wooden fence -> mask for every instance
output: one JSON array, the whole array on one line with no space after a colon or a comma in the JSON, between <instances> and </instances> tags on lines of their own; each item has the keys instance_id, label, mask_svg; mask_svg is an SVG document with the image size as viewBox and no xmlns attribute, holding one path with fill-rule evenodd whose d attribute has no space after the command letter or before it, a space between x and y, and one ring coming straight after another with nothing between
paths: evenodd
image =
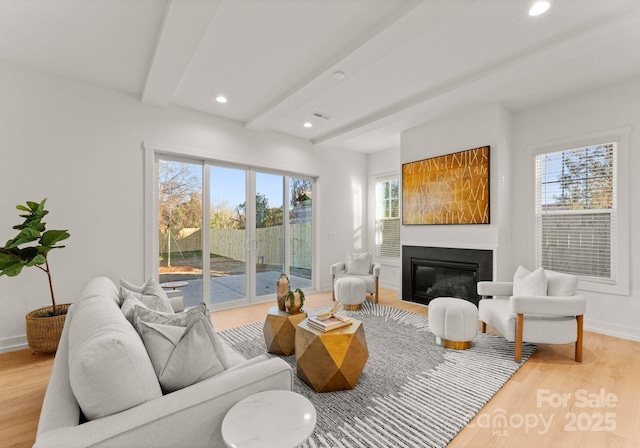
<instances>
[{"instance_id":1,"label":"wooden fence","mask_svg":"<svg viewBox=\"0 0 640 448\"><path fill-rule=\"evenodd\" d=\"M211 247L211 253L241 261L246 261L246 239L244 230L226 229L210 229ZM290 247L291 255L289 264L293 267L311 269L312 253L312 235L310 222L303 222L290 224ZM284 261L283 252L283 226L273 226L273 227L257 229L258 246L256 253L258 262L264 264L280 264ZM172 235L170 250L173 255L183 252L202 251L202 234L201 229L182 229L182 231ZM160 253L167 253L169 245L166 233L160 232Z\"/></svg>"}]
</instances>

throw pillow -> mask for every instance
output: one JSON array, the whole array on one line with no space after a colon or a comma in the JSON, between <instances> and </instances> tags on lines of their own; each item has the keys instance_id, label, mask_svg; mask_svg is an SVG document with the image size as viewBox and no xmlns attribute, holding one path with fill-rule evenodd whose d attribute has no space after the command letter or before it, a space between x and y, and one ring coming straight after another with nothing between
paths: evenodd
<instances>
[{"instance_id":1,"label":"throw pillow","mask_svg":"<svg viewBox=\"0 0 640 448\"><path fill-rule=\"evenodd\" d=\"M177 326L186 327L193 318L198 315L203 315L209 319L209 309L203 301L200 304L186 311L179 313L166 313L152 310L143 306L135 305L133 311L133 325L140 334L139 321L150 323L156 323Z\"/></svg>"},{"instance_id":2,"label":"throw pillow","mask_svg":"<svg viewBox=\"0 0 640 448\"><path fill-rule=\"evenodd\" d=\"M134 285L130 283L123 279L120 280L120 285L121 287L136 293L141 293L143 289L143 286L140 286Z\"/></svg>"},{"instance_id":3,"label":"throw pillow","mask_svg":"<svg viewBox=\"0 0 640 448\"><path fill-rule=\"evenodd\" d=\"M575 294L578 286L578 276L558 272L550 270L546 270L545 273L548 280L548 296L571 296Z\"/></svg>"},{"instance_id":4,"label":"throw pillow","mask_svg":"<svg viewBox=\"0 0 640 448\"><path fill-rule=\"evenodd\" d=\"M229 367L222 345L218 340L208 317L198 314L190 321L186 327L138 321L144 343L161 386L164 393L169 393L191 385L222 372Z\"/></svg>"},{"instance_id":5,"label":"throw pillow","mask_svg":"<svg viewBox=\"0 0 640 448\"><path fill-rule=\"evenodd\" d=\"M136 294L144 296L141 300L150 308L158 311L169 312L173 312L170 301L167 294L157 281L153 278L150 278L144 285L140 286L133 285L125 280L121 280L121 299L123 304L125 297L123 291L130 291Z\"/></svg>"},{"instance_id":6,"label":"throw pillow","mask_svg":"<svg viewBox=\"0 0 640 448\"><path fill-rule=\"evenodd\" d=\"M134 324L135 320L134 313L134 309L136 306L168 314L174 314L170 305L167 307L158 296L146 295L133 292L123 288L121 288L121 295L125 298L121 307L122 312L130 323Z\"/></svg>"},{"instance_id":7,"label":"throw pillow","mask_svg":"<svg viewBox=\"0 0 640 448\"><path fill-rule=\"evenodd\" d=\"M370 270L370 253L348 253L346 261L346 274L351 275L368 275Z\"/></svg>"},{"instance_id":8,"label":"throw pillow","mask_svg":"<svg viewBox=\"0 0 640 448\"><path fill-rule=\"evenodd\" d=\"M547 296L547 280L545 272L541 267L532 272L520 265L514 276L513 285L513 296Z\"/></svg>"}]
</instances>

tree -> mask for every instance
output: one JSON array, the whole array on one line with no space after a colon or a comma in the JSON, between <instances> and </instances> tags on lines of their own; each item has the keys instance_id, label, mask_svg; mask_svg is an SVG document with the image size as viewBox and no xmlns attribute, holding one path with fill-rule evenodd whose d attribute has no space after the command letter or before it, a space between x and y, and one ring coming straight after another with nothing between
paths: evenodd
<instances>
[{"instance_id":1,"label":"tree","mask_svg":"<svg viewBox=\"0 0 640 448\"><path fill-rule=\"evenodd\" d=\"M269 207L268 200L265 194L258 193L256 196L256 228L260 228L271 227L283 224L283 212L281 207ZM235 207L237 219L242 229L246 228L246 202L244 202Z\"/></svg>"},{"instance_id":2,"label":"tree","mask_svg":"<svg viewBox=\"0 0 640 448\"><path fill-rule=\"evenodd\" d=\"M215 229L236 229L240 228L241 224L234 211L229 204L227 200L221 203L212 203L211 205L210 228Z\"/></svg>"},{"instance_id":3,"label":"tree","mask_svg":"<svg viewBox=\"0 0 640 448\"><path fill-rule=\"evenodd\" d=\"M560 195L554 195L557 204L565 209L577 210L590 209L610 209L613 205L613 154L608 144L571 151L562 152L562 171L558 178L560 189Z\"/></svg>"},{"instance_id":4,"label":"tree","mask_svg":"<svg viewBox=\"0 0 640 448\"><path fill-rule=\"evenodd\" d=\"M298 178L291 177L290 180L290 198L291 208L295 207L306 192L310 192L312 189L312 181Z\"/></svg>"},{"instance_id":5,"label":"tree","mask_svg":"<svg viewBox=\"0 0 640 448\"><path fill-rule=\"evenodd\" d=\"M167 234L167 266L171 266L171 249L172 231L183 228L201 228L202 218L201 179L191 171L188 164L160 159L159 166L159 228Z\"/></svg>"}]
</instances>

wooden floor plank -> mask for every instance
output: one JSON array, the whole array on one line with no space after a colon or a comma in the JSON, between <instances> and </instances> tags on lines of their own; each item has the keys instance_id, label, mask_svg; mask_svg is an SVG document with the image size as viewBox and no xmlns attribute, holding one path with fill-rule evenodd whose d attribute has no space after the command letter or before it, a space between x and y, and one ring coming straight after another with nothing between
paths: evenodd
<instances>
[{"instance_id":1,"label":"wooden floor plank","mask_svg":"<svg viewBox=\"0 0 640 448\"><path fill-rule=\"evenodd\" d=\"M584 359L582 363L575 363L573 345L540 345L532 357L458 435L448 446L452 448L480 447L593 447L640 448L640 382L637 378L640 367L640 343L588 332L584 333ZM51 355L32 355L29 349L0 354L0 447L31 447L34 442L40 410L53 360ZM267 303L212 313L212 322L218 331L264 320L267 309L275 303ZM427 316L427 307L398 300L396 291L380 289L379 303ZM615 407L608 408L602 403L582 401L582 396L597 395L602 391L617 398ZM307 296L306 307L312 309L331 303L331 292ZM546 398L553 398L569 394L565 404L554 408ZM506 425L498 425L506 419Z\"/></svg>"}]
</instances>

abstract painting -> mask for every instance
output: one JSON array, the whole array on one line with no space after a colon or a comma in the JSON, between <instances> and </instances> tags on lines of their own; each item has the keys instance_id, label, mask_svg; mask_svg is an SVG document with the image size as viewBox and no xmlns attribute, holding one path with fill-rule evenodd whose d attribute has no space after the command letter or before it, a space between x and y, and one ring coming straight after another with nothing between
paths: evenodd
<instances>
[{"instance_id":1,"label":"abstract painting","mask_svg":"<svg viewBox=\"0 0 640 448\"><path fill-rule=\"evenodd\" d=\"M402 168L402 212L404 225L481 224L490 224L489 203L489 146L477 148L404 164Z\"/></svg>"}]
</instances>

